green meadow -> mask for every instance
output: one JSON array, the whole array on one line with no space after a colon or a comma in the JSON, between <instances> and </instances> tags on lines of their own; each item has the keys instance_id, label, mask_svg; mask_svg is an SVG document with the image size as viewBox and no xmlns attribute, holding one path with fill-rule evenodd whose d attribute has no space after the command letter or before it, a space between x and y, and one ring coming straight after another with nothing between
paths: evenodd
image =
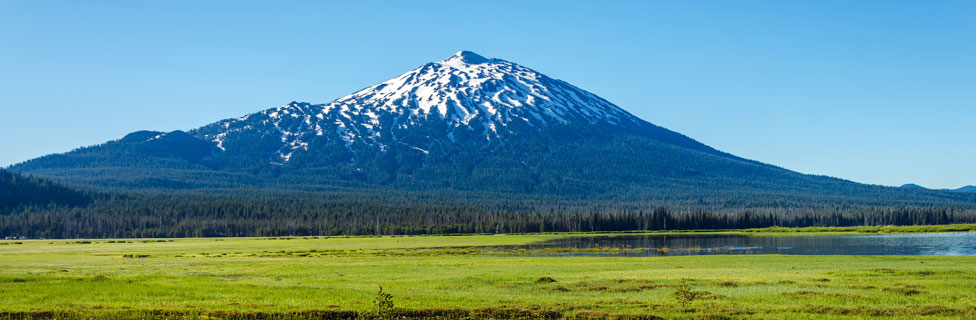
<instances>
[{"instance_id":1,"label":"green meadow","mask_svg":"<svg viewBox=\"0 0 976 320\"><path fill-rule=\"evenodd\" d=\"M565 257L532 256L553 252L476 248L496 245L519 246L566 236L561 234L519 235L238 238L50 240L0 240L0 319L56 318L73 319L247 319L458 318L685 319L811 319L887 318L904 319L971 319L976 317L976 257L950 256L829 256L729 255L650 257L577 256ZM878 232L900 232L896 230L809 230L803 234ZM750 230L754 233L776 233L784 230Z\"/></svg>"}]
</instances>

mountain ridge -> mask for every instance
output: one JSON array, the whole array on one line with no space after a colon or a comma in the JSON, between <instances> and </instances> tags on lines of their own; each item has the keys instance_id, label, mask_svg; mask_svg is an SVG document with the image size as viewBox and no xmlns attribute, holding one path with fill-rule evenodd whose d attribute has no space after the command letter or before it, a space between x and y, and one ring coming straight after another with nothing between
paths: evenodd
<instances>
[{"instance_id":1,"label":"mountain ridge","mask_svg":"<svg viewBox=\"0 0 976 320\"><path fill-rule=\"evenodd\" d=\"M722 152L686 136L648 122L591 93L512 62L461 51L444 60L425 64L401 75L324 104L296 102L213 123L192 130L164 132L139 131L104 144L30 160L10 167L16 171L57 178L73 183L114 188L206 189L211 188L317 188L325 186L411 190L463 190L554 195L584 199L631 199L651 201L710 202L714 206L736 206L743 202L772 207L796 200L895 204L956 202L976 203L971 197L932 191L908 193L901 189L864 185L842 179L804 174Z\"/></svg>"},{"instance_id":2,"label":"mountain ridge","mask_svg":"<svg viewBox=\"0 0 976 320\"><path fill-rule=\"evenodd\" d=\"M976 186L972 185L969 185L958 188L952 189L932 189L928 188L915 184L908 183L903 185L899 188L917 189L930 190L937 190L953 192L972 193L976 193Z\"/></svg>"}]
</instances>

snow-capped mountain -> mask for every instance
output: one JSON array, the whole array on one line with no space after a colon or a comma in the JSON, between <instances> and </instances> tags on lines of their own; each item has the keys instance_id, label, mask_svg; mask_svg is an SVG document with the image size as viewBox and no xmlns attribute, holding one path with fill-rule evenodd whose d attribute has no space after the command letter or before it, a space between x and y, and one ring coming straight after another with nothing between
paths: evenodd
<instances>
[{"instance_id":1,"label":"snow-capped mountain","mask_svg":"<svg viewBox=\"0 0 976 320\"><path fill-rule=\"evenodd\" d=\"M348 154L348 162L355 163L358 153L373 149L385 152L391 148L410 149L426 154L439 150L444 151L457 144L504 145L509 139L521 139L556 126L599 127L609 130L637 131L659 136L663 140L702 150L711 149L675 133L653 126L600 97L560 80L553 79L533 70L505 60L484 57L470 51L461 51L444 60L423 65L402 75L356 92L327 104L292 103L235 119L224 120L192 132L202 139L212 141L220 150L253 148L254 141L237 139L233 136L260 135L265 140L276 139L274 150L268 149L268 162L287 165L295 154L317 152L316 148L326 148L335 143L340 143Z\"/></svg>"},{"instance_id":2,"label":"snow-capped mountain","mask_svg":"<svg viewBox=\"0 0 976 320\"><path fill-rule=\"evenodd\" d=\"M816 204L831 198L871 202L884 197L891 201L907 199L939 199L947 195L863 185L835 178L807 175L723 153L685 136L644 121L612 103L582 89L511 62L462 51L438 62L428 63L406 73L325 104L292 103L183 132L139 131L100 145L34 159L11 167L12 171L56 178L72 183L120 188L259 188L317 190L340 187L391 190L455 190L565 196L575 199L623 198L640 201L658 200L700 204L707 198L718 202L717 206L773 206L801 198Z\"/></svg>"},{"instance_id":3,"label":"snow-capped mountain","mask_svg":"<svg viewBox=\"0 0 976 320\"><path fill-rule=\"evenodd\" d=\"M297 102L190 130L168 132L139 131L102 145L39 158L14 166L14 170L58 177L78 183L114 186L162 186L166 187L280 185L382 184L394 187L504 190L522 192L601 192L630 185L665 185L677 180L711 177L781 175L788 171L723 153L678 133L650 124L597 95L512 62L462 51L443 60L422 65L399 76L324 104Z\"/></svg>"}]
</instances>

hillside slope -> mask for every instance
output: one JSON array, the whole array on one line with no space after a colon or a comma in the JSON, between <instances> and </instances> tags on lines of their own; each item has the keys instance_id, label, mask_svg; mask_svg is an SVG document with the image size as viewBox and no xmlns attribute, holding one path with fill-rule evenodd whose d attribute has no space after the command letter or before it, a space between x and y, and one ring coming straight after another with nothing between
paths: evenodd
<instances>
[{"instance_id":1,"label":"hillside slope","mask_svg":"<svg viewBox=\"0 0 976 320\"><path fill-rule=\"evenodd\" d=\"M24 176L4 170L0 169L0 214L7 210L26 205L45 205L50 204L75 206L88 204L92 201L89 196L82 192L48 180L35 177Z\"/></svg>"}]
</instances>

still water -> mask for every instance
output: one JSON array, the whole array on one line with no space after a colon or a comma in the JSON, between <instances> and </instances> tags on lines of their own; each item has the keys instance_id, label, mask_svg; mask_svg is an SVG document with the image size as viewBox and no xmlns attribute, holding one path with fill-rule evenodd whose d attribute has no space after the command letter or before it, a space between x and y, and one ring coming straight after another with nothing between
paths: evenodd
<instances>
[{"instance_id":1,"label":"still water","mask_svg":"<svg viewBox=\"0 0 976 320\"><path fill-rule=\"evenodd\" d=\"M585 255L654 256L727 254L777 254L800 255L953 255L976 256L976 232L964 233L938 233L871 235L815 236L763 236L730 234L637 235L591 236L570 237L547 242L524 248L576 248L580 249L611 248L629 249L619 253L577 253L565 254L574 256Z\"/></svg>"}]
</instances>

